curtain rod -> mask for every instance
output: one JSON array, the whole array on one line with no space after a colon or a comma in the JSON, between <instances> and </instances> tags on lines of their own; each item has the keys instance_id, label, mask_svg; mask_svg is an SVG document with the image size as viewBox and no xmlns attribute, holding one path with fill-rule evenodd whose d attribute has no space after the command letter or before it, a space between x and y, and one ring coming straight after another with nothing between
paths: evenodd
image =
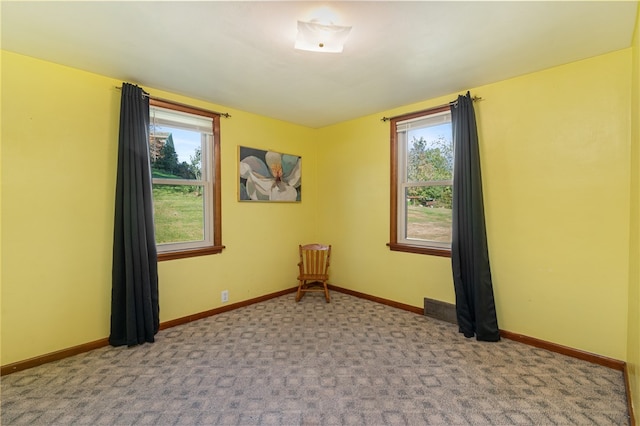
<instances>
[{"instance_id":1,"label":"curtain rod","mask_svg":"<svg viewBox=\"0 0 640 426\"><path fill-rule=\"evenodd\" d=\"M160 98L153 96L150 95L150 94L143 90L143 96L145 96L151 99L159 101L182 105L184 106L188 106L189 105L181 104L179 103L168 99ZM205 109L197 107L193 107L189 106L189 107L198 109L215 114L219 115L226 118L231 118L231 115L228 113L223 113L215 111ZM121 86L116 86L115 88L119 90L123 90Z\"/></svg>"},{"instance_id":2,"label":"curtain rod","mask_svg":"<svg viewBox=\"0 0 640 426\"><path fill-rule=\"evenodd\" d=\"M381 121L385 122L397 118L405 116L409 114L415 114L423 112L428 112L428 111L437 109L453 105L457 105L457 100L456 100L445 104L444 104L432 107L422 111L418 111L410 113L402 114L397 116L389 117L383 117L382 116ZM470 99L475 102L475 101L479 101L483 99L482 97L474 96Z\"/></svg>"}]
</instances>

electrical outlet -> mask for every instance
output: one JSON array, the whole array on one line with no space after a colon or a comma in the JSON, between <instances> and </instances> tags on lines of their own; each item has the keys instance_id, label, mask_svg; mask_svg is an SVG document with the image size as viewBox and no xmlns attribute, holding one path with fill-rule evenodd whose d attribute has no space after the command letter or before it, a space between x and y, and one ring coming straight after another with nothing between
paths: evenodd
<instances>
[{"instance_id":1,"label":"electrical outlet","mask_svg":"<svg viewBox=\"0 0 640 426\"><path fill-rule=\"evenodd\" d=\"M229 295L228 290L225 290L221 292L221 301L224 303L228 302L229 298Z\"/></svg>"}]
</instances>

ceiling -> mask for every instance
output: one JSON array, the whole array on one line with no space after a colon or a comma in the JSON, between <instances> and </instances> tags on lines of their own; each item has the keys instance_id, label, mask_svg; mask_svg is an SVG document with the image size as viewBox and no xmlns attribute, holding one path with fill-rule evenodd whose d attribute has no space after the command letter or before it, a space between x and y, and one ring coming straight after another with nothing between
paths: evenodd
<instances>
[{"instance_id":1,"label":"ceiling","mask_svg":"<svg viewBox=\"0 0 640 426\"><path fill-rule=\"evenodd\" d=\"M448 94L628 47L631 43L638 5L637 1L539 1L533 2L433 1L317 2L241 1L153 2L77 1L59 2L1 1L1 43L3 49L138 84L208 101L213 103L315 128ZM331 12L335 24L353 26L342 53L316 53L293 50L298 20L318 18L313 13L322 8Z\"/></svg>"}]
</instances>

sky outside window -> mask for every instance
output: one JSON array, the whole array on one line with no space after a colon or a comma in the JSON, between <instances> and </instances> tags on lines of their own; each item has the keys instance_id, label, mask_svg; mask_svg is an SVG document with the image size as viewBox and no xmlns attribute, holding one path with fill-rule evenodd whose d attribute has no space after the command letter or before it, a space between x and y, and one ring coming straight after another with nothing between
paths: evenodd
<instances>
[{"instance_id":1,"label":"sky outside window","mask_svg":"<svg viewBox=\"0 0 640 426\"><path fill-rule=\"evenodd\" d=\"M165 132L173 134L172 135L175 150L178 156L178 162L185 162L190 163L190 157L195 155L195 150L201 147L201 133L199 132L185 130L164 126L156 126L155 131L159 133Z\"/></svg>"}]
</instances>

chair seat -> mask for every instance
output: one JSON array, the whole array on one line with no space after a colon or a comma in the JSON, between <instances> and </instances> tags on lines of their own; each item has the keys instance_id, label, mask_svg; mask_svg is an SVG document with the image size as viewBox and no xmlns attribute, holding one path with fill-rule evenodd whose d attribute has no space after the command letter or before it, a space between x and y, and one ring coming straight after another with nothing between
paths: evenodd
<instances>
[{"instance_id":1,"label":"chair seat","mask_svg":"<svg viewBox=\"0 0 640 426\"><path fill-rule=\"evenodd\" d=\"M328 280L328 275L300 275L296 278L299 280L314 281L323 281Z\"/></svg>"}]
</instances>

